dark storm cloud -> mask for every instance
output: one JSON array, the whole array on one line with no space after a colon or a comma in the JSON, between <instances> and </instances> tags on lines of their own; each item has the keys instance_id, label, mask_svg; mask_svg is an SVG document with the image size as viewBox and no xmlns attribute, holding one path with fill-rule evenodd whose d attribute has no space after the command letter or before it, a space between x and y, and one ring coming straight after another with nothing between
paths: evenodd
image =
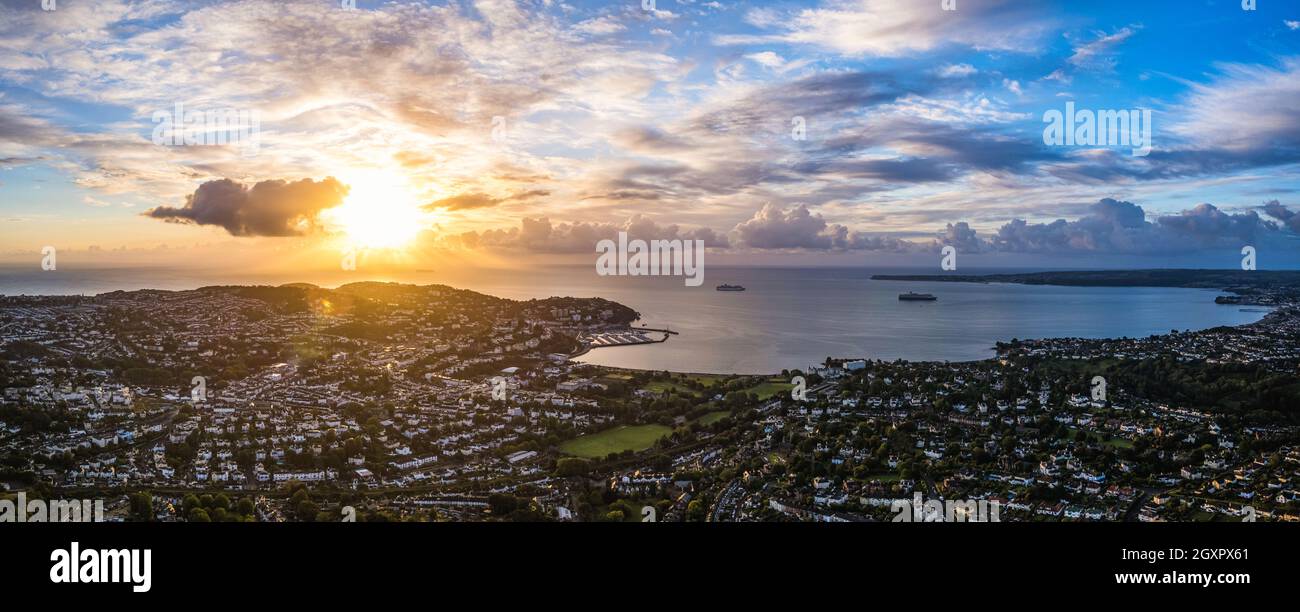
<instances>
[{"instance_id":1,"label":"dark storm cloud","mask_svg":"<svg viewBox=\"0 0 1300 612\"><path fill-rule=\"evenodd\" d=\"M294 182L271 180L256 183L251 188L229 179L210 181L202 184L192 195L188 196L184 206L177 208L164 206L149 210L143 215L170 222L222 226L233 236L272 236L277 237L301 235L315 224L320 211L340 205L349 189L332 176L319 181L304 179Z\"/></svg>"}]
</instances>

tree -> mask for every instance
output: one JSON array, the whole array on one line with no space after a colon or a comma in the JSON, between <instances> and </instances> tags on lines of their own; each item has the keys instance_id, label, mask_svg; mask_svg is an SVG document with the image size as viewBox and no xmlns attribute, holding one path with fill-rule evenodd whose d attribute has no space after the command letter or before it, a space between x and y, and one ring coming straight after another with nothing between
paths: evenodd
<instances>
[{"instance_id":1,"label":"tree","mask_svg":"<svg viewBox=\"0 0 1300 612\"><path fill-rule=\"evenodd\" d=\"M562 458L557 461L556 468L557 475L564 477L569 477L586 475L591 470L591 463L585 459L577 458Z\"/></svg>"},{"instance_id":2,"label":"tree","mask_svg":"<svg viewBox=\"0 0 1300 612\"><path fill-rule=\"evenodd\" d=\"M296 504L295 508L297 517L300 521L309 522L315 519L319 511L319 509L316 504L309 500L305 499Z\"/></svg>"},{"instance_id":3,"label":"tree","mask_svg":"<svg viewBox=\"0 0 1300 612\"><path fill-rule=\"evenodd\" d=\"M514 511L520 506L519 501L515 496L509 494L499 493L490 494L488 500L489 507L493 515L500 516L506 515Z\"/></svg>"},{"instance_id":4,"label":"tree","mask_svg":"<svg viewBox=\"0 0 1300 612\"><path fill-rule=\"evenodd\" d=\"M152 520L153 516L153 503L152 496L147 492L141 491L130 495L130 508L132 515L139 520L146 521Z\"/></svg>"}]
</instances>

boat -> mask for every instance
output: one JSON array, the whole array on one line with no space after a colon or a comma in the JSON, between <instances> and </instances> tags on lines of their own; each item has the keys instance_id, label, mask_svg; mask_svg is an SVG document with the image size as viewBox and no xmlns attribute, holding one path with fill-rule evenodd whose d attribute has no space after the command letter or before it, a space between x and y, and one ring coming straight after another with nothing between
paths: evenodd
<instances>
[{"instance_id":1,"label":"boat","mask_svg":"<svg viewBox=\"0 0 1300 612\"><path fill-rule=\"evenodd\" d=\"M937 297L931 294L924 294L912 292L907 292L898 296L898 299L902 301L936 301Z\"/></svg>"},{"instance_id":2,"label":"boat","mask_svg":"<svg viewBox=\"0 0 1300 612\"><path fill-rule=\"evenodd\" d=\"M744 291L746 290L743 286L726 284L724 283L716 287L716 291Z\"/></svg>"}]
</instances>

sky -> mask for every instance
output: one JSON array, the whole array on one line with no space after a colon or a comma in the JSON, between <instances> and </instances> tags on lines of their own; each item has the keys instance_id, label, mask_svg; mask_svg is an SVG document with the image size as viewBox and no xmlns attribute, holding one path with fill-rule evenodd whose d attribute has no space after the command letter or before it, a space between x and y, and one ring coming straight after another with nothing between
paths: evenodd
<instances>
[{"instance_id":1,"label":"sky","mask_svg":"<svg viewBox=\"0 0 1300 612\"><path fill-rule=\"evenodd\" d=\"M597 241L626 230L632 237L705 240L711 262L780 265L938 265L942 245L955 246L964 263L1027 268L1148 267L1238 267L1243 246L1255 247L1260 268L1295 268L1300 261L1300 3L1277 1L823 0L819 2L736 2L692 0L395 2L314 0L232 1L0 0L0 260L38 264L43 246L55 246L62 260L128 265L261 266L283 270L338 265L340 254L361 253L369 265L417 267L595 261ZM1105 131L1060 142L1046 137L1052 113L1098 114L1122 112L1149 129L1148 151ZM178 110L244 127L221 144L214 129L165 130Z\"/></svg>"}]
</instances>

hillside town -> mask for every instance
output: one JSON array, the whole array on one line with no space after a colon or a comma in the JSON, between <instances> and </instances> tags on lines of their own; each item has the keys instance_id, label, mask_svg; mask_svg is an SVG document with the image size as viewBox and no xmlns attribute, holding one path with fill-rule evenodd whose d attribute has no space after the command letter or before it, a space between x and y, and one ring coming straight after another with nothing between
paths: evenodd
<instances>
[{"instance_id":1,"label":"hillside town","mask_svg":"<svg viewBox=\"0 0 1300 612\"><path fill-rule=\"evenodd\" d=\"M359 283L330 290L308 285L116 292L90 297L0 297L0 495L107 498L110 520L159 521L513 520L532 521L869 521L953 520L901 511L899 501L980 504L979 521L1300 521L1300 421L1292 408L1300 385L1300 309L1286 301L1256 324L1134 339L1018 340L997 345L997 358L964 363L892 362L840 358L764 376L669 373L596 367L571 359L582 352L649 340L646 331L631 327L638 313L608 300L564 298L518 302L442 286Z\"/></svg>"}]
</instances>

